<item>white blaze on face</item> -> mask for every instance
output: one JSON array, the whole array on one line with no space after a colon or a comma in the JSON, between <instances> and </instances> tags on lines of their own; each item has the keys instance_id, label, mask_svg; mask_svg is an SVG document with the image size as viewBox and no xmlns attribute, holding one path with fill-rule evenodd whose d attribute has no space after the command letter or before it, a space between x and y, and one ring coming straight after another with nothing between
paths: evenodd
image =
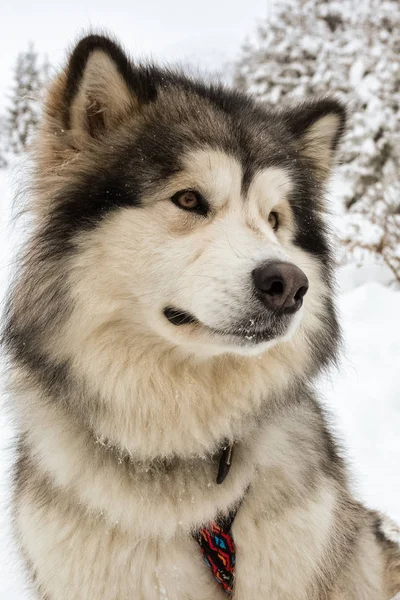
<instances>
[{"instance_id":1,"label":"white blaze on face","mask_svg":"<svg viewBox=\"0 0 400 600\"><path fill-rule=\"evenodd\" d=\"M236 323L241 321L251 313L251 305L254 301L253 292L252 271L262 263L271 260L290 260L268 222L268 214L278 207L284 212L290 210L283 204L292 184L284 169L270 168L257 174L252 182L248 191L243 192L242 185L243 175L241 166L235 158L218 151L201 151L187 158L185 171L190 181L196 182L196 187L211 205L212 215L209 220L198 217L199 224L182 236L180 254L181 268L180 285L171 291L170 304L193 314L203 323L214 329L234 328ZM186 262L186 258L195 255L195 259Z\"/></svg>"}]
</instances>

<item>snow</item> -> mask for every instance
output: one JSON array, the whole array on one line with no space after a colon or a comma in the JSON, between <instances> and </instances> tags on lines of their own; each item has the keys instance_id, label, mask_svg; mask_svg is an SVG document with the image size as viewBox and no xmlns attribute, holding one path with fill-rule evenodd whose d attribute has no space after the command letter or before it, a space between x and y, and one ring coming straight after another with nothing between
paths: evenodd
<instances>
[{"instance_id":1,"label":"snow","mask_svg":"<svg viewBox=\"0 0 400 600\"><path fill-rule=\"evenodd\" d=\"M328 407L336 421L335 427L345 445L355 480L355 488L361 499L365 500L369 506L382 510L400 523L400 472L398 467L400 454L400 372L399 368L400 350L400 322L398 317L400 305L400 292L371 279L340 295L339 304L345 335L345 356L338 372L333 374L328 381L324 381L322 390ZM348 287L348 266L344 276ZM375 269L370 270L371 277L376 273Z\"/></svg>"},{"instance_id":2,"label":"snow","mask_svg":"<svg viewBox=\"0 0 400 600\"><path fill-rule=\"evenodd\" d=\"M345 336L345 351L340 367L318 383L330 414L332 425L343 445L353 474L355 494L369 506L384 511L393 519L400 522L400 472L398 465L400 454L400 368L400 320L398 316L400 307L400 291L389 284L392 279L388 269L372 262L359 267L349 264L341 269L339 275L340 290L338 300ZM17 554L11 535L11 516L8 507L10 492L10 471L13 459L13 428L4 405L0 406L0 597L9 600L29 600L30 596L25 590L24 581ZM12 250L18 242L21 234L18 230L7 225L11 212L12 171L0 170L0 297L4 293L10 270Z\"/></svg>"}]
</instances>

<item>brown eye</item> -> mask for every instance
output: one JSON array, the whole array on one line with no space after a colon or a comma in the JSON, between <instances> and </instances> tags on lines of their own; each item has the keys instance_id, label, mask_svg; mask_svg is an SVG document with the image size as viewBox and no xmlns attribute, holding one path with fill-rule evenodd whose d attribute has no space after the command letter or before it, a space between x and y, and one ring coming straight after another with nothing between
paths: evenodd
<instances>
[{"instance_id":1,"label":"brown eye","mask_svg":"<svg viewBox=\"0 0 400 600\"><path fill-rule=\"evenodd\" d=\"M270 225L274 231L277 231L279 227L279 216L277 212L273 211L269 214L268 221Z\"/></svg>"},{"instance_id":2,"label":"brown eye","mask_svg":"<svg viewBox=\"0 0 400 600\"><path fill-rule=\"evenodd\" d=\"M178 195L176 199L176 203L180 206L185 209L192 210L198 207L198 199L195 193L191 191L187 191L182 193Z\"/></svg>"},{"instance_id":3,"label":"brown eye","mask_svg":"<svg viewBox=\"0 0 400 600\"><path fill-rule=\"evenodd\" d=\"M179 207L187 211L193 212L204 215L207 214L209 208L208 204L201 194L195 191L189 190L185 190L176 193L171 199L173 203Z\"/></svg>"}]
</instances>

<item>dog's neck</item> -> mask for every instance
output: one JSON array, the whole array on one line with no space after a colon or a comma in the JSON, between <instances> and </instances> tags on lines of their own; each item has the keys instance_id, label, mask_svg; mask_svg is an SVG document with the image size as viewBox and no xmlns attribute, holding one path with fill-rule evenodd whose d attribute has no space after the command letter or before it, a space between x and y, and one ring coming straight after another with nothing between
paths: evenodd
<instances>
[{"instance_id":1,"label":"dog's neck","mask_svg":"<svg viewBox=\"0 0 400 600\"><path fill-rule=\"evenodd\" d=\"M308 353L302 352L304 344L300 329L290 341L281 342L260 356L240 356L228 353L200 361L192 356L182 356L182 352L163 340L131 327L127 318L119 321L101 314L94 315L83 327L80 311L75 323L74 314L65 327L65 333L56 339L58 357L72 365L74 376L85 383L87 400L79 403L78 410L86 413L86 419L97 438L109 440L116 447L145 461L158 458L205 456L218 451L224 442L231 443L243 438L256 426L262 406L281 401L294 378L304 375L308 367Z\"/></svg>"},{"instance_id":2,"label":"dog's neck","mask_svg":"<svg viewBox=\"0 0 400 600\"><path fill-rule=\"evenodd\" d=\"M218 452L224 442L230 444L245 437L256 426L262 406L279 402L293 378L293 368L276 352L260 358L246 358L226 355L197 364L189 360L176 361L172 354L164 353L157 354L153 351L148 357L144 354L133 362L125 362L126 371L116 371L114 382L108 377L104 379L99 375L91 382L99 402L99 410L91 413L92 428L98 438L108 440L123 451L146 460L153 460L159 457L183 457L203 456ZM106 396L103 390L108 385ZM104 373L101 369L96 373Z\"/></svg>"},{"instance_id":3,"label":"dog's neck","mask_svg":"<svg viewBox=\"0 0 400 600\"><path fill-rule=\"evenodd\" d=\"M157 472L167 472L179 467L184 459L177 457L170 458L157 456L152 460L148 460L144 461L132 453L107 439L99 437L92 432L91 435L93 443L101 448L104 453L111 454L116 462L121 465L124 463L134 465L136 469L140 469L146 472L152 471ZM201 462L207 461L215 465L215 480L217 484L222 484L228 476L233 460L235 442L229 442L224 440L217 451L205 456L200 457ZM195 464L199 457L191 457L185 461Z\"/></svg>"}]
</instances>

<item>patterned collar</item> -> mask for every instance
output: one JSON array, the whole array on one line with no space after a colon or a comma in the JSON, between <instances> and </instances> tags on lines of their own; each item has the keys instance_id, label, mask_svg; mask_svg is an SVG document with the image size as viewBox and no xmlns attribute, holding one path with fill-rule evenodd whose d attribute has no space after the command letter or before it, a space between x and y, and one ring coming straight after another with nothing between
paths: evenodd
<instances>
[{"instance_id":1,"label":"patterned collar","mask_svg":"<svg viewBox=\"0 0 400 600\"><path fill-rule=\"evenodd\" d=\"M231 530L232 524L237 512L236 510L223 519L219 519L211 523L206 527L201 528L195 536L195 538L199 544L203 555L204 561L211 570L213 575L217 582L227 594L232 595L235 575L235 546Z\"/></svg>"}]
</instances>

